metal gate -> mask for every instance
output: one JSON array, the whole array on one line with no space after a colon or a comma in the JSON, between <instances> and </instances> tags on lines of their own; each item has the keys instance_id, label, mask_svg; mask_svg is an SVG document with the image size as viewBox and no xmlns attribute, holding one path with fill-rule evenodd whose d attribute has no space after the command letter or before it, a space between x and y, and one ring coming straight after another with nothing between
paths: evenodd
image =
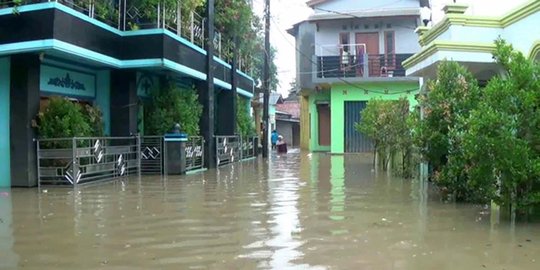
<instances>
[{"instance_id":1,"label":"metal gate","mask_svg":"<svg viewBox=\"0 0 540 270\"><path fill-rule=\"evenodd\" d=\"M369 152L373 151L373 144L371 140L359 132L355 128L355 124L361 122L361 116L360 112L367 107L367 101L346 101L345 104L345 152L351 153L360 152Z\"/></svg>"},{"instance_id":2,"label":"metal gate","mask_svg":"<svg viewBox=\"0 0 540 270\"><path fill-rule=\"evenodd\" d=\"M141 148L141 174L161 174L163 165L162 155L163 151L163 136L142 136L140 140Z\"/></svg>"}]
</instances>

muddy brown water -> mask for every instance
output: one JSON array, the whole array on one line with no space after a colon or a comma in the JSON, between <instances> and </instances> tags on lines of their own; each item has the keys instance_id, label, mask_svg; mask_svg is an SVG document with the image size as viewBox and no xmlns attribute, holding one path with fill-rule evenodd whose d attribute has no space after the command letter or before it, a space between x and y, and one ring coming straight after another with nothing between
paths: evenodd
<instances>
[{"instance_id":1,"label":"muddy brown water","mask_svg":"<svg viewBox=\"0 0 540 270\"><path fill-rule=\"evenodd\" d=\"M197 174L163 179L159 177L144 177L77 188L20 189L0 190L0 269L506 269L540 269L540 223L523 223L514 225L493 223L490 218L490 211L480 206L448 204L442 203L428 192L428 188L417 181L411 181L372 172L369 156L335 156L294 152L285 156L273 157L269 163L253 160Z\"/></svg>"}]
</instances>

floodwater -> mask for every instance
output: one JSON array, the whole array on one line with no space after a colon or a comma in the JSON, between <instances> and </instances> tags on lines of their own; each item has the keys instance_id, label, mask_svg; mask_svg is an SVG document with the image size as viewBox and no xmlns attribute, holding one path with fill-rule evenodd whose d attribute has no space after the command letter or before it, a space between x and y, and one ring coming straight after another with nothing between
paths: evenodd
<instances>
[{"instance_id":1,"label":"floodwater","mask_svg":"<svg viewBox=\"0 0 540 270\"><path fill-rule=\"evenodd\" d=\"M295 152L282 157L273 157L269 164L254 160L192 175L162 179L158 177L145 177L77 188L22 189L0 191L0 269L501 269L540 269L540 224L497 224L491 221L489 210L479 206L448 204L441 203L435 196L429 196L425 185L372 172L369 156L336 156Z\"/></svg>"}]
</instances>

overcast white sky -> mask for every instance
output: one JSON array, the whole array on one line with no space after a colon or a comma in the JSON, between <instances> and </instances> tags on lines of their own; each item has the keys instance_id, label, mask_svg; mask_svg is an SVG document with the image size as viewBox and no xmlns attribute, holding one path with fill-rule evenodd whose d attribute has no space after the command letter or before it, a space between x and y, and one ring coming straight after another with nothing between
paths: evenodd
<instances>
[{"instance_id":1,"label":"overcast white sky","mask_svg":"<svg viewBox=\"0 0 540 270\"><path fill-rule=\"evenodd\" d=\"M275 62L277 66L280 85L277 90L285 96L288 94L289 84L295 79L295 39L285 31L293 26L292 25L307 18L313 11L305 5L306 0L271 0L271 32L270 37L272 46L278 49ZM528 1L529 0L457 0L457 3L468 3L470 7L467 13L472 14L486 16L497 16L505 13L518 5ZM443 17L442 9L446 3L451 3L453 0L431 0L433 9L433 18L435 22L439 20ZM264 4L265 0L253 0L256 12L262 17L264 10ZM376 1L374 0L355 0L358 1Z\"/></svg>"}]
</instances>

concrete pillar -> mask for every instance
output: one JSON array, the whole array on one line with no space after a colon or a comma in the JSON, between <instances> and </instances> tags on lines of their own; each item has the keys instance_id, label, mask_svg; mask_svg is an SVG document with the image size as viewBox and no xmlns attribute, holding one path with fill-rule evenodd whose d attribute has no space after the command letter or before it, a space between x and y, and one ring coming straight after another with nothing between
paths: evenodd
<instances>
[{"instance_id":1,"label":"concrete pillar","mask_svg":"<svg viewBox=\"0 0 540 270\"><path fill-rule=\"evenodd\" d=\"M235 135L236 131L236 96L235 91L227 90L223 90L216 96L217 100L217 111L216 116L217 120L216 133L218 135Z\"/></svg>"},{"instance_id":2,"label":"concrete pillar","mask_svg":"<svg viewBox=\"0 0 540 270\"><path fill-rule=\"evenodd\" d=\"M129 136L137 134L138 101L136 85L136 72L132 70L112 70L110 79L111 85L110 92L111 96L110 101L111 136Z\"/></svg>"},{"instance_id":3,"label":"concrete pillar","mask_svg":"<svg viewBox=\"0 0 540 270\"><path fill-rule=\"evenodd\" d=\"M0 59L0 161L0 188L5 187L11 187L10 150L10 57L4 57Z\"/></svg>"},{"instance_id":4,"label":"concrete pillar","mask_svg":"<svg viewBox=\"0 0 540 270\"><path fill-rule=\"evenodd\" d=\"M194 84L198 92L200 102L203 106L203 111L200 122L200 126L201 134L205 141L205 150L204 155L205 163L205 167L210 168L215 168L216 164L215 155L215 142L214 133L215 126L214 103L214 88L208 89L208 85L206 81L198 81Z\"/></svg>"},{"instance_id":5,"label":"concrete pillar","mask_svg":"<svg viewBox=\"0 0 540 270\"><path fill-rule=\"evenodd\" d=\"M35 131L32 125L32 121L36 116L39 111L40 101L40 63L39 56L35 54L22 54L11 56L11 61L10 76L11 80L10 95L10 119L11 127L10 131L11 143L11 186L30 187L37 185L37 165L36 144L33 139L37 137Z\"/></svg>"},{"instance_id":6,"label":"concrete pillar","mask_svg":"<svg viewBox=\"0 0 540 270\"><path fill-rule=\"evenodd\" d=\"M97 74L97 88L95 104L101 111L104 125L104 136L110 136L111 132L111 114L110 107L111 109L110 100L111 96L110 91L110 71L107 70L103 71L99 71Z\"/></svg>"}]
</instances>

